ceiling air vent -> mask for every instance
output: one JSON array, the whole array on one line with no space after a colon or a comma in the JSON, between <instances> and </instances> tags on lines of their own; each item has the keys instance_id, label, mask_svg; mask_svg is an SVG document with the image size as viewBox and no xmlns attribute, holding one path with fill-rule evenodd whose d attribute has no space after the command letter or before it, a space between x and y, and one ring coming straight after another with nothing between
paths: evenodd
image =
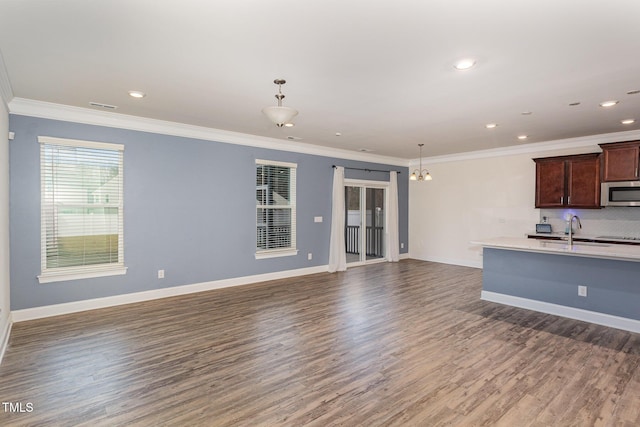
<instances>
[{"instance_id":1,"label":"ceiling air vent","mask_svg":"<svg viewBox=\"0 0 640 427\"><path fill-rule=\"evenodd\" d=\"M91 102L88 104L94 107L98 107L101 108L114 110L118 108L117 106L101 103L95 102Z\"/></svg>"}]
</instances>

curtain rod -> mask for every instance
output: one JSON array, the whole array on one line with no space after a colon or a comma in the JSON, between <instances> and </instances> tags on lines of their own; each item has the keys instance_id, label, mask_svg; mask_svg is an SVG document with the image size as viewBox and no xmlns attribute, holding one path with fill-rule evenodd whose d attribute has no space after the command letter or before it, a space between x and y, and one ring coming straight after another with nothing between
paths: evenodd
<instances>
[{"instance_id":1,"label":"curtain rod","mask_svg":"<svg viewBox=\"0 0 640 427\"><path fill-rule=\"evenodd\" d=\"M365 168L345 167L344 168L344 169L355 170L357 170L369 172L389 172L394 171L398 173L399 175L401 172L402 171L388 170L371 169ZM332 168L336 168L337 167L336 165L332 165Z\"/></svg>"}]
</instances>

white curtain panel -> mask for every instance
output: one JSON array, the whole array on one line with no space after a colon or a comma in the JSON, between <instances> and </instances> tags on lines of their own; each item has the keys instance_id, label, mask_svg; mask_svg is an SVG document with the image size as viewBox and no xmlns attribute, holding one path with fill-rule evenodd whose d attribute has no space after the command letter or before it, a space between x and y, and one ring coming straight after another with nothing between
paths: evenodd
<instances>
[{"instance_id":1,"label":"white curtain panel","mask_svg":"<svg viewBox=\"0 0 640 427\"><path fill-rule=\"evenodd\" d=\"M387 257L390 262L399 262L399 240L398 209L397 171L390 171L390 182L388 199L388 207L389 211L387 216L388 220L387 229L387 246L388 250Z\"/></svg>"},{"instance_id":2,"label":"white curtain panel","mask_svg":"<svg viewBox=\"0 0 640 427\"><path fill-rule=\"evenodd\" d=\"M328 272L346 271L345 226L345 196L344 173L344 167L334 167L333 187L332 212L330 244Z\"/></svg>"}]
</instances>

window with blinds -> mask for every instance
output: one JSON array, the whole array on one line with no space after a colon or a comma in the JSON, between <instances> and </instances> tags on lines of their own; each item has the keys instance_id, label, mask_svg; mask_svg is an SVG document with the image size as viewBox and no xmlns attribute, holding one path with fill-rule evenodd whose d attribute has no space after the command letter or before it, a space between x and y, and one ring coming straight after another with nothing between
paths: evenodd
<instances>
[{"instance_id":1,"label":"window with blinds","mask_svg":"<svg viewBox=\"0 0 640 427\"><path fill-rule=\"evenodd\" d=\"M42 273L39 277L41 283L46 282L120 274L125 274L123 247L123 145L45 137L39 137L41 157L41 251Z\"/></svg>"},{"instance_id":2,"label":"window with blinds","mask_svg":"<svg viewBox=\"0 0 640 427\"><path fill-rule=\"evenodd\" d=\"M277 256L296 255L296 164L270 161L256 160L256 193L257 225L256 258L263 258Z\"/></svg>"}]
</instances>

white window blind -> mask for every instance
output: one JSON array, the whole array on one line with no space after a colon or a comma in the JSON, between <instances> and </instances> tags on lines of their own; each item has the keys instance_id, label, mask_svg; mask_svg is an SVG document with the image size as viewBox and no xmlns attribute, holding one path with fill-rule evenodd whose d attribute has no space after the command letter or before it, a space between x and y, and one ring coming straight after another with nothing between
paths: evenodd
<instances>
[{"instance_id":1,"label":"white window blind","mask_svg":"<svg viewBox=\"0 0 640 427\"><path fill-rule=\"evenodd\" d=\"M290 163L256 160L256 191L257 227L256 258L275 256L293 255L297 253L296 246L296 171L297 165Z\"/></svg>"},{"instance_id":2,"label":"white window blind","mask_svg":"<svg viewBox=\"0 0 640 427\"><path fill-rule=\"evenodd\" d=\"M38 137L41 147L41 247L42 273L39 277L41 283L52 281L120 274L124 274L123 233L123 145L63 139L48 137Z\"/></svg>"}]
</instances>

